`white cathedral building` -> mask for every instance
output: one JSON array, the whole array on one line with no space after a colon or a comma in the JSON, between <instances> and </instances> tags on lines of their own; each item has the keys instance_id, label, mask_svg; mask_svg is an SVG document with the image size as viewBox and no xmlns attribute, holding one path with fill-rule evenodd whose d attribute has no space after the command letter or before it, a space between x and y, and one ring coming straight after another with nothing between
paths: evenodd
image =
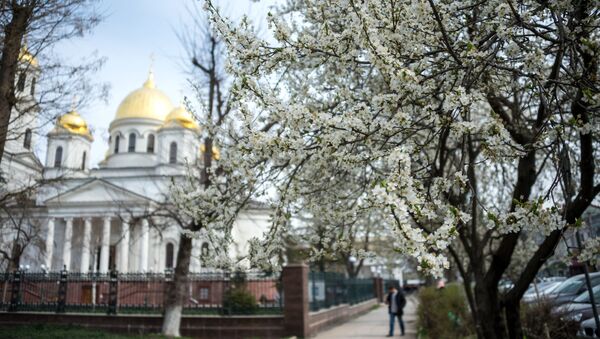
<instances>
[{"instance_id":1,"label":"white cathedral building","mask_svg":"<svg viewBox=\"0 0 600 339\"><path fill-rule=\"evenodd\" d=\"M152 71L143 85L126 96L120 104L109 126L109 138L105 158L93 169L90 165L90 152L93 138L86 122L75 110L60 116L47 136L46 158L43 163L34 155L35 144L40 141L30 129L38 122L33 111L11 122L10 131L22 129L19 137L8 141L2 163L2 171L9 174L10 181L5 186L9 190L41 178L50 183L37 191L34 206L30 213L39 225L39 245L28 245L20 259L21 266L28 266L32 270L59 270L65 267L70 271L89 272L108 272L112 267L121 272L161 272L175 266L180 230L176 223L162 228L153 227L144 217L154 204L165 201L172 178L185 175L185 162L198 161L202 155L201 129L191 114L182 107L175 107L166 95L156 87ZM248 238L264 233L269 221L269 211L261 207L250 207L239 215L233 230L234 247L229 250L232 258L245 255ZM34 99L35 95L35 80L38 70L36 60L24 54L21 59L29 62L27 70L19 76L18 90ZM200 271L203 266L199 256L202 251L211 251L210 244L203 239L194 239L190 271ZM11 241L16 235L4 229L0 239L5 246L12 246ZM212 155L218 160L219 154L217 149Z\"/></svg>"}]
</instances>

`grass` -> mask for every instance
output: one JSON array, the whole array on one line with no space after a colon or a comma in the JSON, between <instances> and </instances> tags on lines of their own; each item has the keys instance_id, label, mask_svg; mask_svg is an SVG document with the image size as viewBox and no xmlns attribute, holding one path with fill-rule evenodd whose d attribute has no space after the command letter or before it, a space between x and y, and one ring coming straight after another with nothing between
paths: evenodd
<instances>
[{"instance_id":1,"label":"grass","mask_svg":"<svg viewBox=\"0 0 600 339\"><path fill-rule=\"evenodd\" d=\"M137 335L114 334L109 332L92 329L88 329L75 326L30 325L32 326L22 326L0 327L0 338L13 339L28 339L32 338L39 339L75 339L79 338L92 339L121 339L146 338L152 338L157 339L166 337L157 334Z\"/></svg>"}]
</instances>

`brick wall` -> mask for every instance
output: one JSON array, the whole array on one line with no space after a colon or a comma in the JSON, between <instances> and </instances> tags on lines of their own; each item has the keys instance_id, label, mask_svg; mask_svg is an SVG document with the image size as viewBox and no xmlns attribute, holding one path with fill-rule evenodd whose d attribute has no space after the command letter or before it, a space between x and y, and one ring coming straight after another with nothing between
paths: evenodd
<instances>
[{"instance_id":1,"label":"brick wall","mask_svg":"<svg viewBox=\"0 0 600 339\"><path fill-rule=\"evenodd\" d=\"M119 315L115 316L88 314L63 314L41 313L0 313L0 326L27 325L36 324L51 324L72 325L103 330L118 333L140 334L149 333L159 333L162 325L162 317L158 315ZM280 338L284 336L283 329L283 316L230 316L226 317L212 316L183 316L181 324L181 335L197 338L250 338L254 337L267 338Z\"/></svg>"}]
</instances>

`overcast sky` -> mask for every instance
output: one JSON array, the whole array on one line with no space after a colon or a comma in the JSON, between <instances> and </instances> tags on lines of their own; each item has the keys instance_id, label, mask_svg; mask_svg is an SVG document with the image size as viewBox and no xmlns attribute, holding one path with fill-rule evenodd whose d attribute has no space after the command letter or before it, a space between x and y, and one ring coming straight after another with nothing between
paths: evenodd
<instances>
[{"instance_id":1,"label":"overcast sky","mask_svg":"<svg viewBox=\"0 0 600 339\"><path fill-rule=\"evenodd\" d=\"M185 53L177 34L190 19L187 9L195 3L201 7L203 2L192 0L104 0L101 6L107 17L91 34L79 39L70 40L57 47L56 52L76 60L89 55L96 51L99 55L107 58L106 63L97 75L98 81L110 83L111 88L108 103L99 102L80 109L80 113L94 130L94 141L91 153L92 166L96 166L98 162L102 160L107 149L108 127L114 116L119 103L132 91L140 87L146 79L150 65L150 55L154 55L153 67L157 87L169 96L175 106L186 92L186 73L183 65ZM276 0L263 0L259 2L244 0L231 0L220 2L234 18L247 13L254 21L263 21L269 8ZM45 140L42 140L44 153L40 154L43 163L45 159Z\"/></svg>"}]
</instances>

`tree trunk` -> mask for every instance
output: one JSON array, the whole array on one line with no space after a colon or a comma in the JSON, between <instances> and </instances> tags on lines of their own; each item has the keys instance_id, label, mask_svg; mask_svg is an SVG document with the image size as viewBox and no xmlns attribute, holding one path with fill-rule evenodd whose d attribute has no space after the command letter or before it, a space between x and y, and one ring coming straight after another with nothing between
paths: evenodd
<instances>
[{"instance_id":1,"label":"tree trunk","mask_svg":"<svg viewBox=\"0 0 600 339\"><path fill-rule=\"evenodd\" d=\"M15 91L14 87L22 39L26 32L29 19L31 18L32 12L32 8L26 6L22 6L13 3L11 6L12 14L11 20L6 27L3 38L2 55L0 58L0 163L2 159L8 132L8 127L12 110L16 103Z\"/></svg>"},{"instance_id":2,"label":"tree trunk","mask_svg":"<svg viewBox=\"0 0 600 339\"><path fill-rule=\"evenodd\" d=\"M489 288L483 283L477 283L475 289L476 303L478 311L478 324L475 325L479 327L478 333L486 339L501 339L505 338L505 328L500 305L498 298L498 293L497 288Z\"/></svg>"},{"instance_id":3,"label":"tree trunk","mask_svg":"<svg viewBox=\"0 0 600 339\"><path fill-rule=\"evenodd\" d=\"M187 298L187 278L189 271L190 261L192 250L192 239L181 233L174 276L167 292L167 299L165 305L165 312L163 320L162 334L171 337L180 337L179 331L183 306Z\"/></svg>"},{"instance_id":4,"label":"tree trunk","mask_svg":"<svg viewBox=\"0 0 600 339\"><path fill-rule=\"evenodd\" d=\"M518 339L523 338L523 334L521 321L520 314L520 299L515 302L507 302L505 305L505 311L506 321L508 328L509 339L510 338Z\"/></svg>"}]
</instances>

